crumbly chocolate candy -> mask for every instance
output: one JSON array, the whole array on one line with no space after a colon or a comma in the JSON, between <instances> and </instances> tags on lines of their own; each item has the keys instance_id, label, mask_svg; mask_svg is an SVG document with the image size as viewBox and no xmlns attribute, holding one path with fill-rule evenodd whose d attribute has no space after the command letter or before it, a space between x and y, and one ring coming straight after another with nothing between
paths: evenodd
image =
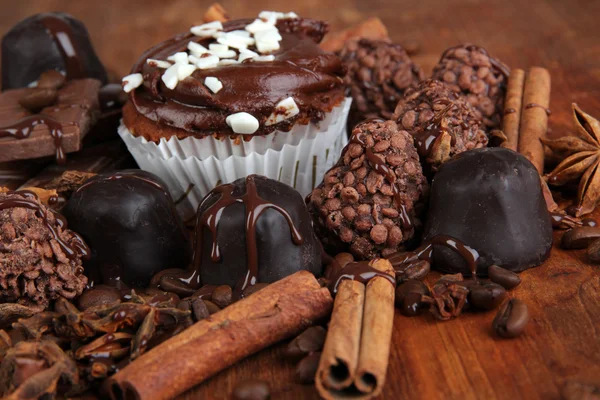
<instances>
[{"instance_id":1,"label":"crumbly chocolate candy","mask_svg":"<svg viewBox=\"0 0 600 400\"><path fill-rule=\"evenodd\" d=\"M26 192L9 192L0 194L0 302L16 302L42 310L48 307L50 301L62 297L69 299L81 294L87 283L87 277L83 275L82 259L88 252L87 246L77 234L67 229L65 220L40 203L33 194Z\"/></svg>"},{"instance_id":2,"label":"crumbly chocolate candy","mask_svg":"<svg viewBox=\"0 0 600 400\"><path fill-rule=\"evenodd\" d=\"M470 44L464 44L447 49L443 54L439 62L434 68L432 77L443 82L454 92L462 96L474 107L477 116L482 120L487 130L499 128L501 122L507 81L510 71L504 64L490 56L484 48Z\"/></svg>"},{"instance_id":3,"label":"crumbly chocolate candy","mask_svg":"<svg viewBox=\"0 0 600 400\"><path fill-rule=\"evenodd\" d=\"M350 91L353 101L349 119L349 125L352 129L356 124L366 119L378 117L391 118L396 105L408 88L416 86L423 78L423 74L421 70L410 58L402 46L383 40L360 39L348 41L340 52L340 56L347 70L344 80Z\"/></svg>"},{"instance_id":4,"label":"crumbly chocolate candy","mask_svg":"<svg viewBox=\"0 0 600 400\"><path fill-rule=\"evenodd\" d=\"M408 132L400 129L394 121L371 120L360 124L354 129L350 143L346 146L340 159L334 167L326 173L324 180L309 196L307 200L313 218L316 231L327 251L334 254L349 251L360 259L370 259L381 255L385 256L401 249L401 244L413 237L416 226L420 225L416 210L428 188L412 138Z\"/></svg>"},{"instance_id":5,"label":"crumbly chocolate candy","mask_svg":"<svg viewBox=\"0 0 600 400\"><path fill-rule=\"evenodd\" d=\"M435 169L454 155L468 150L487 146L488 138L482 128L482 123L476 112L472 106L453 92L442 82L435 80L427 80L420 83L418 87L406 91L405 96L397 105L394 116L400 127L407 130L415 138L415 145L420 156Z\"/></svg>"}]
</instances>

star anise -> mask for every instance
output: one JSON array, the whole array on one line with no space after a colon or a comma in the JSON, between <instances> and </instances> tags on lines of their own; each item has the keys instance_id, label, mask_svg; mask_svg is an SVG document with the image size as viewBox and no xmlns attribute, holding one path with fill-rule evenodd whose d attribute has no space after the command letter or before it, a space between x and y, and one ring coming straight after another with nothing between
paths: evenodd
<instances>
[{"instance_id":1,"label":"star anise","mask_svg":"<svg viewBox=\"0 0 600 400\"><path fill-rule=\"evenodd\" d=\"M551 140L542 139L543 143L555 153L564 157L563 161L551 172L546 177L548 184L555 186L559 186L578 181L578 190L575 216L579 217L593 211L600 197L600 122L580 109L574 102L572 106L576 130L574 135Z\"/></svg>"}]
</instances>

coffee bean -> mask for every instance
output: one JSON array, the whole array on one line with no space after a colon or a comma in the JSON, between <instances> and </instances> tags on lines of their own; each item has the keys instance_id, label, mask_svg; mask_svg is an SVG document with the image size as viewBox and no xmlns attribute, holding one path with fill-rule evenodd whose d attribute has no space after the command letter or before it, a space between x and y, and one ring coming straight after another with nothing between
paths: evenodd
<instances>
[{"instance_id":1,"label":"coffee bean","mask_svg":"<svg viewBox=\"0 0 600 400\"><path fill-rule=\"evenodd\" d=\"M50 106L54 104L58 98L58 92L54 89L38 88L34 88L19 99L19 104L27 110L35 113L46 107Z\"/></svg>"},{"instance_id":2,"label":"coffee bean","mask_svg":"<svg viewBox=\"0 0 600 400\"><path fill-rule=\"evenodd\" d=\"M243 296L244 298L249 296L257 292L262 289L269 285L266 283L256 283L256 284L246 287L243 292Z\"/></svg>"},{"instance_id":3,"label":"coffee bean","mask_svg":"<svg viewBox=\"0 0 600 400\"><path fill-rule=\"evenodd\" d=\"M417 260L407 264L405 268L401 268L396 270L396 279L400 282L405 281L410 279L423 280L427 276L430 271L430 263L425 260Z\"/></svg>"},{"instance_id":4,"label":"coffee bean","mask_svg":"<svg viewBox=\"0 0 600 400\"><path fill-rule=\"evenodd\" d=\"M600 238L600 227L585 226L572 229L566 232L563 236L561 240L561 247L565 249L583 249L587 247L596 239Z\"/></svg>"},{"instance_id":5,"label":"coffee bean","mask_svg":"<svg viewBox=\"0 0 600 400\"><path fill-rule=\"evenodd\" d=\"M190 299L185 299L181 301L180 301L178 305L177 306L178 309L185 311L191 311L191 304Z\"/></svg>"},{"instance_id":6,"label":"coffee bean","mask_svg":"<svg viewBox=\"0 0 600 400\"><path fill-rule=\"evenodd\" d=\"M195 321L199 321L209 317L210 313L206 304L203 300L199 299L194 299L191 303L191 309L193 312L193 314Z\"/></svg>"},{"instance_id":7,"label":"coffee bean","mask_svg":"<svg viewBox=\"0 0 600 400\"><path fill-rule=\"evenodd\" d=\"M42 73L39 78L37 84L37 88L58 89L63 86L66 81L66 77L58 71L54 70L49 70Z\"/></svg>"},{"instance_id":8,"label":"coffee bean","mask_svg":"<svg viewBox=\"0 0 600 400\"><path fill-rule=\"evenodd\" d=\"M232 291L231 287L226 285L221 285L213 290L211 301L221 308L224 308L231 304L232 300Z\"/></svg>"},{"instance_id":9,"label":"coffee bean","mask_svg":"<svg viewBox=\"0 0 600 400\"><path fill-rule=\"evenodd\" d=\"M233 390L232 395L233 400L265 400L270 398L270 387L268 382L261 380L245 380L237 384Z\"/></svg>"},{"instance_id":10,"label":"coffee bean","mask_svg":"<svg viewBox=\"0 0 600 400\"><path fill-rule=\"evenodd\" d=\"M303 358L298 364L295 371L295 382L302 384L311 384L314 382L321 356L321 352L314 352Z\"/></svg>"},{"instance_id":11,"label":"coffee bean","mask_svg":"<svg viewBox=\"0 0 600 400\"><path fill-rule=\"evenodd\" d=\"M295 360L304 357L310 353L322 350L326 338L327 332L322 326L313 326L304 331L290 342L283 352L284 357Z\"/></svg>"},{"instance_id":12,"label":"coffee bean","mask_svg":"<svg viewBox=\"0 0 600 400\"><path fill-rule=\"evenodd\" d=\"M588 246L587 251L588 259L592 262L596 263L600 263L600 239L596 239L598 240L595 240Z\"/></svg>"},{"instance_id":13,"label":"coffee bean","mask_svg":"<svg viewBox=\"0 0 600 400\"><path fill-rule=\"evenodd\" d=\"M80 297L78 299L78 306L81 311L85 310L91 307L110 304L114 303L121 300L121 294L118 289L104 285L96 285L95 287L84 290Z\"/></svg>"},{"instance_id":14,"label":"coffee bean","mask_svg":"<svg viewBox=\"0 0 600 400\"><path fill-rule=\"evenodd\" d=\"M184 297L188 297L193 295L195 291L193 288L178 279L173 278L168 276L165 276L160 279L159 285L161 289L165 291L174 293L178 295L183 298Z\"/></svg>"},{"instance_id":15,"label":"coffee bean","mask_svg":"<svg viewBox=\"0 0 600 400\"><path fill-rule=\"evenodd\" d=\"M513 338L519 336L525 329L529 320L529 314L527 304L518 299L513 299L503 304L497 314L492 323L492 329L498 336L506 338Z\"/></svg>"},{"instance_id":16,"label":"coffee bean","mask_svg":"<svg viewBox=\"0 0 600 400\"><path fill-rule=\"evenodd\" d=\"M517 286L521 283L521 279L519 275L513 272L500 267L495 265L493 265L488 268L488 274L492 282L496 283L502 286L508 290L512 289Z\"/></svg>"},{"instance_id":17,"label":"coffee bean","mask_svg":"<svg viewBox=\"0 0 600 400\"><path fill-rule=\"evenodd\" d=\"M208 310L211 315L221 310L216 304L208 300L202 300L205 304Z\"/></svg>"},{"instance_id":18,"label":"coffee bean","mask_svg":"<svg viewBox=\"0 0 600 400\"><path fill-rule=\"evenodd\" d=\"M423 296L430 294L429 287L419 280L411 279L399 285L396 289L396 294L395 301L396 305L404 316L414 316L419 315L422 310L428 306L422 300Z\"/></svg>"},{"instance_id":19,"label":"coffee bean","mask_svg":"<svg viewBox=\"0 0 600 400\"><path fill-rule=\"evenodd\" d=\"M506 296L506 290L498 284L490 282L482 285L471 287L468 296L469 304L476 308L487 310L491 310L494 309L500 305Z\"/></svg>"}]
</instances>

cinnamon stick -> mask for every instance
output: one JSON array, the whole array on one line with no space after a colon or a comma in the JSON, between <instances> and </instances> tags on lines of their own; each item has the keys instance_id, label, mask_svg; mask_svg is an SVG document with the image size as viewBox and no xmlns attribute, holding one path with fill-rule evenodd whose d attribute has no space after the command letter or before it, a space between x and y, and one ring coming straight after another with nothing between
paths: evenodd
<instances>
[{"instance_id":1,"label":"cinnamon stick","mask_svg":"<svg viewBox=\"0 0 600 400\"><path fill-rule=\"evenodd\" d=\"M213 315L208 319L200 321L185 331L156 347L120 371L107 381L108 389L113 400L122 399L164 399L173 398L240 360L275 343L295 335L329 314L334 303L327 288L322 288L313 275L306 271L300 271L267 287Z\"/></svg>"},{"instance_id":2,"label":"cinnamon stick","mask_svg":"<svg viewBox=\"0 0 600 400\"><path fill-rule=\"evenodd\" d=\"M389 37L387 29L381 20L376 17L372 17L358 24L338 32L327 35L320 45L323 50L334 52L340 51L344 46L347 41L356 38L364 38L378 40L388 40Z\"/></svg>"},{"instance_id":3,"label":"cinnamon stick","mask_svg":"<svg viewBox=\"0 0 600 400\"><path fill-rule=\"evenodd\" d=\"M326 340L315 380L318 392L324 399L370 398L378 395L383 388L389 357L394 311L394 285L382 276L375 276L366 284L353 280L343 281L339 284ZM369 265L374 269L394 277L394 271L388 260L373 260Z\"/></svg>"},{"instance_id":4,"label":"cinnamon stick","mask_svg":"<svg viewBox=\"0 0 600 400\"><path fill-rule=\"evenodd\" d=\"M518 148L519 152L529 159L533 164L541 175L544 167L544 150L543 145L540 139L546 135L548 124L551 78L547 69L539 67L532 67L526 77L525 82L519 132L519 143Z\"/></svg>"},{"instance_id":5,"label":"cinnamon stick","mask_svg":"<svg viewBox=\"0 0 600 400\"><path fill-rule=\"evenodd\" d=\"M207 22L212 22L216 21L225 22L230 19L224 7L219 3L213 3L206 11L203 17L204 22L209 23Z\"/></svg>"},{"instance_id":6,"label":"cinnamon stick","mask_svg":"<svg viewBox=\"0 0 600 400\"><path fill-rule=\"evenodd\" d=\"M525 71L521 69L512 69L508 82L507 90L504 107L504 113L502 123L502 129L506 137L506 141L500 146L518 152L519 136L519 126L521 115L525 75Z\"/></svg>"}]
</instances>

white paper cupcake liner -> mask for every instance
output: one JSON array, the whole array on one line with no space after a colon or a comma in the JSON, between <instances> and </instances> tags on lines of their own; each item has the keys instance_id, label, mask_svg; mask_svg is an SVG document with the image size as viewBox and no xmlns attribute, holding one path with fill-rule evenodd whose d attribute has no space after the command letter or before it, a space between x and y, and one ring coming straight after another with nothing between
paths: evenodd
<instances>
[{"instance_id":1,"label":"white paper cupcake liner","mask_svg":"<svg viewBox=\"0 0 600 400\"><path fill-rule=\"evenodd\" d=\"M212 157L207 158L170 156L171 157L156 156L147 151L146 144L138 140L127 140L132 136L122 123L118 131L141 169L154 173L166 183L174 200L178 202L177 209L186 221L193 217L202 198L216 186L253 174L263 175L290 185L300 192L302 196L308 195L322 180L325 173L339 158L342 149L347 143L346 124L349 107L349 100L344 113L334 120L325 131L320 131L316 136L300 139L296 145L284 144L280 150L268 149L263 153L253 152L243 156L234 155L223 159Z\"/></svg>"},{"instance_id":2,"label":"white paper cupcake liner","mask_svg":"<svg viewBox=\"0 0 600 400\"><path fill-rule=\"evenodd\" d=\"M248 141L236 141L229 139L216 139L210 136L202 138L189 137L184 139L179 139L172 137L168 140L162 139L157 143L147 141L145 138L132 135L122 123L119 129L119 134L129 148L136 148L150 156L158 158L165 158L178 157L182 159L193 157L203 160L212 157L223 160L231 156L247 156L254 153L264 154L269 150L280 151L286 145L298 145L302 140L313 139L328 131L332 125L336 124L342 119L346 120L352 99L347 97L340 105L327 114L324 120L319 122L318 125L313 124L303 125L297 124L288 132L276 131L268 135L254 137Z\"/></svg>"}]
</instances>

